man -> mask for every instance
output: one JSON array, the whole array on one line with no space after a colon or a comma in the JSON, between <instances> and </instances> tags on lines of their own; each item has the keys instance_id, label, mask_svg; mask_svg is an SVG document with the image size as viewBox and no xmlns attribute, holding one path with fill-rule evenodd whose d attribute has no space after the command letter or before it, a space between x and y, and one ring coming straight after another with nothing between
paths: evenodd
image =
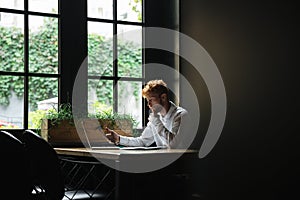
<instances>
[{"instance_id":1,"label":"man","mask_svg":"<svg viewBox=\"0 0 300 200\"><path fill-rule=\"evenodd\" d=\"M175 137L179 134L179 130L182 119L182 117L188 112L181 107L176 106L174 103L169 100L169 90L166 83L162 80L150 80L142 90L142 96L147 99L148 105L151 111L148 122L147 126L139 137L128 137L119 135L115 132L107 128L106 129L108 133L107 138L113 142L118 145L129 146L149 146L155 144L156 146L169 147L173 147L175 144Z\"/></svg>"}]
</instances>

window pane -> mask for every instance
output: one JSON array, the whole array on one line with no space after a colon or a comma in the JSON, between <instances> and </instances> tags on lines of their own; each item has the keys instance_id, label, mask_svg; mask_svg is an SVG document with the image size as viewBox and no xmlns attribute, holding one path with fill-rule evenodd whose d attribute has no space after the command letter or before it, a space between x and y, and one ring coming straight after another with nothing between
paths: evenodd
<instances>
[{"instance_id":1,"label":"window pane","mask_svg":"<svg viewBox=\"0 0 300 200\"><path fill-rule=\"evenodd\" d=\"M54 18L37 16L29 16L29 71L37 73L43 73L58 74L58 18Z\"/></svg>"},{"instance_id":2,"label":"window pane","mask_svg":"<svg viewBox=\"0 0 300 200\"><path fill-rule=\"evenodd\" d=\"M1 75L0 78L0 129L15 128L23 128L23 107L24 101L23 97L24 89L24 81L23 77L17 76L7 76Z\"/></svg>"},{"instance_id":3,"label":"window pane","mask_svg":"<svg viewBox=\"0 0 300 200\"><path fill-rule=\"evenodd\" d=\"M142 22L142 0L118 0L117 5L117 11L118 15L117 19L120 20L125 21Z\"/></svg>"},{"instance_id":4,"label":"window pane","mask_svg":"<svg viewBox=\"0 0 300 200\"><path fill-rule=\"evenodd\" d=\"M0 7L3 8L15 9L24 10L24 0L1 0L0 3Z\"/></svg>"},{"instance_id":5,"label":"window pane","mask_svg":"<svg viewBox=\"0 0 300 200\"><path fill-rule=\"evenodd\" d=\"M140 82L118 81L118 113L123 114L128 114L132 116L138 123L137 129L142 127L142 83Z\"/></svg>"},{"instance_id":6,"label":"window pane","mask_svg":"<svg viewBox=\"0 0 300 200\"><path fill-rule=\"evenodd\" d=\"M112 24L104 23L92 22L88 22L88 71L89 75L99 75L112 76L113 70L113 41L112 39L113 35L113 26Z\"/></svg>"},{"instance_id":7,"label":"window pane","mask_svg":"<svg viewBox=\"0 0 300 200\"><path fill-rule=\"evenodd\" d=\"M0 63L0 71L19 72L24 72L24 33L23 29L24 25L24 19L23 15L6 13L0 13L1 17L0 26Z\"/></svg>"},{"instance_id":8,"label":"window pane","mask_svg":"<svg viewBox=\"0 0 300 200\"><path fill-rule=\"evenodd\" d=\"M142 27L140 26L124 25L118 25L118 36L117 34L118 40L118 75L122 77L142 77Z\"/></svg>"},{"instance_id":9,"label":"window pane","mask_svg":"<svg viewBox=\"0 0 300 200\"><path fill-rule=\"evenodd\" d=\"M113 105L113 81L109 80L92 79L88 79L88 110L89 114L95 114L102 111L111 110Z\"/></svg>"},{"instance_id":10,"label":"window pane","mask_svg":"<svg viewBox=\"0 0 300 200\"><path fill-rule=\"evenodd\" d=\"M89 0L87 1L88 7L88 17L95 18L109 19L113 19L113 1L111 0Z\"/></svg>"},{"instance_id":11,"label":"window pane","mask_svg":"<svg viewBox=\"0 0 300 200\"><path fill-rule=\"evenodd\" d=\"M58 12L58 0L28 0L28 3L29 11L41 12L46 13L50 13L57 14Z\"/></svg>"},{"instance_id":12,"label":"window pane","mask_svg":"<svg viewBox=\"0 0 300 200\"><path fill-rule=\"evenodd\" d=\"M28 127L31 128L39 128L37 124L42 116L42 114L44 114L46 110L51 109L57 109L58 98L58 79L56 78L33 77L32 77L30 77L29 80L29 118L28 123L29 121Z\"/></svg>"}]
</instances>

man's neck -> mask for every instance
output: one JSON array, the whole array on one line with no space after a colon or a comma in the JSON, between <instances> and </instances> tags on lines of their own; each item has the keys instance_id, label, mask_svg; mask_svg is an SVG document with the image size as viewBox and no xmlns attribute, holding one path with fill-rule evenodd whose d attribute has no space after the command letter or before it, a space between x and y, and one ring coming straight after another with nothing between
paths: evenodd
<instances>
[{"instance_id":1,"label":"man's neck","mask_svg":"<svg viewBox=\"0 0 300 200\"><path fill-rule=\"evenodd\" d=\"M162 112L159 113L163 116L165 116L167 114L170 108L170 103L168 100L168 102L165 106L164 104L164 108Z\"/></svg>"}]
</instances>

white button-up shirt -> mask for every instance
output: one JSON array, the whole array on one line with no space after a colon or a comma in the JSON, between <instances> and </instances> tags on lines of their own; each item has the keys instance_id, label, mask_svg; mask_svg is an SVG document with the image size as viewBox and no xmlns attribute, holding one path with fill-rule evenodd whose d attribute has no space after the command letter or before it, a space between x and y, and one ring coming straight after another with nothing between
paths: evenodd
<instances>
[{"instance_id":1,"label":"white button-up shirt","mask_svg":"<svg viewBox=\"0 0 300 200\"><path fill-rule=\"evenodd\" d=\"M159 112L156 118L152 112L149 117L149 121L146 127L142 132L141 136L137 137L132 137L120 136L120 144L126 146L149 146L155 142L157 146L169 147L171 142L175 137L178 133L180 127L181 119L183 115L187 114L187 112L184 108L177 106L172 102L170 102L171 105L166 115L162 116Z\"/></svg>"}]
</instances>

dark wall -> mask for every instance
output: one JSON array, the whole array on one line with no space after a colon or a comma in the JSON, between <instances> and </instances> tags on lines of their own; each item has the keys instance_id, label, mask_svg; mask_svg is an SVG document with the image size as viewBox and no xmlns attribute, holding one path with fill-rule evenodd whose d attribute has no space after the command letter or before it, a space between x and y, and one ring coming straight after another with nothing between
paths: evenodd
<instances>
[{"instance_id":1,"label":"dark wall","mask_svg":"<svg viewBox=\"0 0 300 200\"><path fill-rule=\"evenodd\" d=\"M170 29L179 31L179 0L148 0L144 2L145 11L144 14L144 20L146 29L144 29L145 47L149 46L152 37L148 33L148 28L154 27L158 27ZM159 73L152 69L155 69L155 64L160 64L168 66L175 69L178 69L178 62L176 62L176 56L172 53L159 49L149 48L145 48L144 56L145 66L144 70L145 74L145 82L154 79L164 79L166 82L166 78ZM149 109L147 106L144 106L146 116L145 116L144 120L145 120L144 124L147 124L148 118ZM174 102L176 102L176 95L172 91L169 95L170 99ZM172 87L170 81L167 84ZM176 44L171 47L175 49ZM146 105L146 100L144 104Z\"/></svg>"},{"instance_id":2,"label":"dark wall","mask_svg":"<svg viewBox=\"0 0 300 200\"><path fill-rule=\"evenodd\" d=\"M86 11L87 3L85 0L78 0L70 4L70 1L59 1L59 5L61 10L60 16L59 27L59 38L60 36L59 44L60 52L59 57L61 78L59 82L60 86L60 90L59 99L60 103L72 103L72 96L74 84L78 71L82 67L86 67L84 60L86 59L87 55L87 36L87 24ZM82 96L78 96L76 100L79 101L86 102L87 95L86 86L86 81L82 81L80 90ZM79 76L82 77L83 73ZM83 106L86 103L82 103Z\"/></svg>"},{"instance_id":3,"label":"dark wall","mask_svg":"<svg viewBox=\"0 0 300 200\"><path fill-rule=\"evenodd\" d=\"M181 15L180 24L181 31L194 39L206 49L218 67L224 81L227 97L227 115L225 125L221 136L217 144L211 153L203 159L196 159L186 164L193 169L192 181L189 186L191 199L286 199L291 195L296 193L296 185L295 180L299 180L297 165L297 160L299 156L299 126L300 118L299 93L300 89L298 52L299 42L299 15L296 5L290 1L282 1L278 3L271 1L250 1L182 0L180 8ZM201 145L201 140L206 131L209 120L210 103L208 94L205 84L201 78L194 73L195 69L188 63L183 60L181 64L181 71L192 84L198 95L202 119L198 133L197 145Z\"/></svg>"},{"instance_id":4,"label":"dark wall","mask_svg":"<svg viewBox=\"0 0 300 200\"><path fill-rule=\"evenodd\" d=\"M145 26L146 28L144 32L145 34L145 46L148 47L152 40L148 33L147 27L157 27L166 28L179 31L179 11L178 7L179 3L179 0L149 0L145 2ZM176 64L176 57L173 53L162 50L161 49L145 48L145 78L146 82L153 79L158 79L163 77L157 77L157 73L153 71L153 67L149 67L150 64L157 63L162 64L168 66L172 68L178 69L178 61ZM177 44L173 44L175 45L169 48L175 49ZM173 41L176 41L175 37Z\"/></svg>"}]
</instances>

